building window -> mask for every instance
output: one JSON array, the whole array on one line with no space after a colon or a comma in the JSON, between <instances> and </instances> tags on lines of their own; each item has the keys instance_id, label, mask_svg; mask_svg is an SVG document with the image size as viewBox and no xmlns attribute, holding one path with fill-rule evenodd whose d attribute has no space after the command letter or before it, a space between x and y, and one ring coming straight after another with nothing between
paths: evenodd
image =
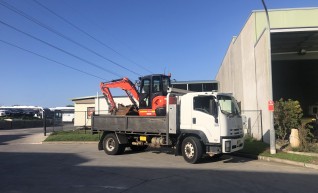
<instances>
[{"instance_id":1,"label":"building window","mask_svg":"<svg viewBox=\"0 0 318 193\"><path fill-rule=\"evenodd\" d=\"M87 107L87 119L91 119L91 118L95 111L95 107Z\"/></svg>"}]
</instances>

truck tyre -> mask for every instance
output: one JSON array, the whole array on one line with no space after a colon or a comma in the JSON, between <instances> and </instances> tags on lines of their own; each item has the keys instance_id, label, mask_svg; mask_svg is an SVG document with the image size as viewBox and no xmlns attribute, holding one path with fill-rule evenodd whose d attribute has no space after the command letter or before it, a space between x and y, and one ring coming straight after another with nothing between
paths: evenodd
<instances>
[{"instance_id":1,"label":"truck tyre","mask_svg":"<svg viewBox=\"0 0 318 193\"><path fill-rule=\"evenodd\" d=\"M111 155L118 155L123 153L125 149L125 146L120 144L115 134L114 133L110 133L105 136L103 142L103 148L106 154Z\"/></svg>"},{"instance_id":2,"label":"truck tyre","mask_svg":"<svg viewBox=\"0 0 318 193\"><path fill-rule=\"evenodd\" d=\"M202 145L198 138L194 137L188 137L184 139L182 143L182 154L184 159L189 163L195 164L196 163L201 159L202 155Z\"/></svg>"}]
</instances>

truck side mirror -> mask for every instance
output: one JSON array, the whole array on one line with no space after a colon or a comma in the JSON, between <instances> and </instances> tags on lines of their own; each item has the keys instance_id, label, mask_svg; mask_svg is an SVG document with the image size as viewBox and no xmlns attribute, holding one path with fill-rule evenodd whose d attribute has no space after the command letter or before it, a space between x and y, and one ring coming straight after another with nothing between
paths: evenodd
<instances>
[{"instance_id":1,"label":"truck side mirror","mask_svg":"<svg viewBox=\"0 0 318 193\"><path fill-rule=\"evenodd\" d=\"M240 113L241 111L241 101L238 102L237 100L237 102L239 109Z\"/></svg>"}]
</instances>

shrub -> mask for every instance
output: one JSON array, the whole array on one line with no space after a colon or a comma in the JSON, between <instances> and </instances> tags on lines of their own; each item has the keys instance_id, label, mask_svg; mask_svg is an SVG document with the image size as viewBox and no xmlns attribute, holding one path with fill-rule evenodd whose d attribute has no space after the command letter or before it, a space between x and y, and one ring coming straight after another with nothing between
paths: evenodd
<instances>
[{"instance_id":1,"label":"shrub","mask_svg":"<svg viewBox=\"0 0 318 193\"><path fill-rule=\"evenodd\" d=\"M303 115L302 110L298 101L294 101L290 99L286 101L283 100L283 99L279 99L281 100L275 102L274 119L274 126L276 133L277 137L282 140L285 140L286 138L290 133L292 128L298 129L301 125L301 119Z\"/></svg>"},{"instance_id":2,"label":"shrub","mask_svg":"<svg viewBox=\"0 0 318 193\"><path fill-rule=\"evenodd\" d=\"M310 143L312 140L314 136L311 132L312 127L311 125L307 123L303 123L299 129L299 138L300 144L299 151L309 151L310 149Z\"/></svg>"}]
</instances>

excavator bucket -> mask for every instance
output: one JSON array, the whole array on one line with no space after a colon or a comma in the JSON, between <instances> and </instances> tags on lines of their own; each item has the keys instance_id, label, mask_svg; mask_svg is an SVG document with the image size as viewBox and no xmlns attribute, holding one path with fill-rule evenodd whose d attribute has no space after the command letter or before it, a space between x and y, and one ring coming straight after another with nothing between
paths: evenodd
<instances>
[{"instance_id":1,"label":"excavator bucket","mask_svg":"<svg viewBox=\"0 0 318 193\"><path fill-rule=\"evenodd\" d=\"M118 104L118 107L115 114L118 115L124 116L129 115L138 115L138 111L134 105L131 105L125 106L121 104Z\"/></svg>"}]
</instances>

